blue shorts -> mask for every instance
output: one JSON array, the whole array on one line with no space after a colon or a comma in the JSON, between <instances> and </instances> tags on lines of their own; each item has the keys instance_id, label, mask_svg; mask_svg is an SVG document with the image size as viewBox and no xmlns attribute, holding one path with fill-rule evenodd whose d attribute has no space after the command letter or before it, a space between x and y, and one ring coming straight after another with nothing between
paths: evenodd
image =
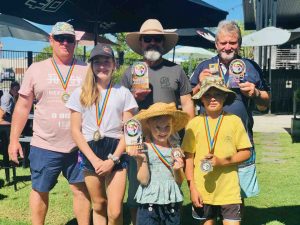
<instances>
[{"instance_id":1,"label":"blue shorts","mask_svg":"<svg viewBox=\"0 0 300 225\"><path fill-rule=\"evenodd\" d=\"M39 192L48 192L54 187L57 182L57 178L62 171L63 176L67 179L70 184L72 184L84 182L84 177L82 172L80 169L80 165L78 161L78 152L77 150L70 153L64 153L52 151L45 149L33 146L31 146L29 155L31 175L32 184L32 188Z\"/></svg>"},{"instance_id":2,"label":"blue shorts","mask_svg":"<svg viewBox=\"0 0 300 225\"><path fill-rule=\"evenodd\" d=\"M98 157L103 160L107 160L108 158L107 157L110 153L113 154L118 146L119 140L114 138L104 137L105 138L98 140L100 141L89 141L88 144L93 151L97 156ZM120 158L120 163L116 164L113 169L113 171L122 170L127 168L128 166L128 155L123 154ZM85 155L81 153L82 160L81 164L81 168L84 170L95 172L94 168L87 158L86 159Z\"/></svg>"},{"instance_id":3,"label":"blue shorts","mask_svg":"<svg viewBox=\"0 0 300 225\"><path fill-rule=\"evenodd\" d=\"M136 224L139 225L158 225L162 224L167 225L180 225L180 213L181 203L173 203L171 204L166 205L148 204L142 204L138 207L137 216L137 220Z\"/></svg>"}]
</instances>

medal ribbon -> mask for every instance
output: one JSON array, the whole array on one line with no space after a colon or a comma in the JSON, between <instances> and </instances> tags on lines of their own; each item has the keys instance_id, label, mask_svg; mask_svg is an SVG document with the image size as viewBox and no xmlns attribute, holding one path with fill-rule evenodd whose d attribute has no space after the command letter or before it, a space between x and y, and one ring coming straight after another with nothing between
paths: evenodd
<instances>
[{"instance_id":1,"label":"medal ribbon","mask_svg":"<svg viewBox=\"0 0 300 225\"><path fill-rule=\"evenodd\" d=\"M211 138L209 125L208 121L208 117L205 113L204 123L206 134L207 141L209 152L213 154L214 153L214 149L216 144L219 131L222 124L222 122L224 117L223 112L222 113L218 118L217 125L216 125L213 138Z\"/></svg>"},{"instance_id":2,"label":"medal ribbon","mask_svg":"<svg viewBox=\"0 0 300 225\"><path fill-rule=\"evenodd\" d=\"M76 59L74 57L73 59L70 67L65 80L64 79L53 57L52 60L51 59L54 68L61 82L63 89L66 91L68 84L70 80L70 78L76 63Z\"/></svg>"},{"instance_id":3,"label":"medal ribbon","mask_svg":"<svg viewBox=\"0 0 300 225\"><path fill-rule=\"evenodd\" d=\"M100 127L100 125L102 121L106 108L108 101L111 91L112 87L112 82L110 81L107 87L106 93L102 104L101 109L100 108L99 101L98 104L96 106L96 118L98 127Z\"/></svg>"},{"instance_id":4,"label":"medal ribbon","mask_svg":"<svg viewBox=\"0 0 300 225\"><path fill-rule=\"evenodd\" d=\"M171 165L160 151L157 146L153 143L151 142L150 144L155 153L156 153L158 157L167 168L172 171L172 169Z\"/></svg>"}]
</instances>

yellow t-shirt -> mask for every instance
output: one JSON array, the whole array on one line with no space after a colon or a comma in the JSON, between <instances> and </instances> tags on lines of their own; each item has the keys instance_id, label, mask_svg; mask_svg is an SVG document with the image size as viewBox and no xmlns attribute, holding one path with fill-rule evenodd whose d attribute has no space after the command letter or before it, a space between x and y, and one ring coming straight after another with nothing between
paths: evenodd
<instances>
[{"instance_id":1,"label":"yellow t-shirt","mask_svg":"<svg viewBox=\"0 0 300 225\"><path fill-rule=\"evenodd\" d=\"M237 171L237 165L217 167L214 167L212 172L204 173L200 168L201 161L209 151L206 134L205 125L205 115L199 115L191 120L186 127L186 132L183 140L182 147L183 151L195 154L194 159L194 177L197 188L203 199L204 203L214 205L236 204L241 202L239 181ZM251 148L251 143L240 118L235 115L229 114L225 114L221 125L219 131L215 145L214 153L217 157L222 158L228 157L233 155L240 149ZM211 138L213 138L218 119L213 119L209 118L208 120Z\"/></svg>"}]
</instances>

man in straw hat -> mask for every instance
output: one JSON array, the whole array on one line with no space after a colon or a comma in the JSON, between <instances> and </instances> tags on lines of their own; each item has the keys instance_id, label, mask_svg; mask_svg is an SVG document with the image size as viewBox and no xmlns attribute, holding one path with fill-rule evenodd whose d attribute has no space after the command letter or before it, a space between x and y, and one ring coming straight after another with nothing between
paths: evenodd
<instances>
[{"instance_id":1,"label":"man in straw hat","mask_svg":"<svg viewBox=\"0 0 300 225\"><path fill-rule=\"evenodd\" d=\"M23 158L23 153L22 148L19 142L19 138L27 120L34 99L37 101L34 114L33 129L33 134L29 156L31 173L32 188L30 196L31 219L33 225L40 225L44 224L48 208L49 198L49 193L57 182L57 178L61 172L68 181L73 194L73 209L79 225L85 225L89 224L90 205L89 196L84 182L84 178L78 160L78 151L71 135L70 124L70 110L64 106L73 90L79 86L84 78L87 68L85 63L74 58L75 40L75 32L72 25L65 22L58 22L53 27L49 39L50 44L53 50L53 54L51 58L45 60L31 65L26 72L19 93L19 97L13 114L10 138L9 153L11 160L18 162L18 154Z\"/></svg>"},{"instance_id":2,"label":"man in straw hat","mask_svg":"<svg viewBox=\"0 0 300 225\"><path fill-rule=\"evenodd\" d=\"M146 109L151 105L157 102L162 102L169 103L174 102L177 106L180 104L183 111L187 112L191 118L194 117L194 106L191 97L191 92L192 90L188 78L182 68L178 65L162 58L162 56L171 50L176 44L178 40L178 34L171 32L165 32L160 22L155 19L147 19L142 25L139 32L128 33L125 40L131 49L143 57L143 62L147 65L150 89L134 89L132 92L138 103L140 109ZM137 206L137 205L133 199L138 185L137 181L134 185L134 180L136 176L135 162L133 159L130 164L129 175L129 184L128 203L129 207L133 208L132 213ZM122 80L123 85L130 89L133 87L132 71L132 67L129 67L125 73ZM134 221L135 216L132 217Z\"/></svg>"},{"instance_id":3,"label":"man in straw hat","mask_svg":"<svg viewBox=\"0 0 300 225\"><path fill-rule=\"evenodd\" d=\"M212 76L214 72L211 67L215 65L217 74L223 78L226 84L231 90L235 92L237 96L235 100L232 104L224 106L224 111L234 114L240 117L248 134L253 147L251 149L251 156L249 160L239 165L239 174L242 196L244 198L255 196L259 193L255 163L255 153L252 128L253 126L253 121L252 112L255 106L256 105L259 110L266 110L269 103L269 88L265 81L261 70L256 63L246 58L242 58L238 55L242 40L240 28L235 21L221 21L218 26L216 34L215 43L218 55L199 64L196 69L191 78L191 83L194 87L193 92L197 93L203 79L208 76ZM235 80L234 77L237 77L236 82L230 82Z\"/></svg>"},{"instance_id":4,"label":"man in straw hat","mask_svg":"<svg viewBox=\"0 0 300 225\"><path fill-rule=\"evenodd\" d=\"M190 190L191 199L193 206L192 216L196 219L205 220L204 225L214 224L214 220L219 216L224 220L223 224L239 225L241 218L240 208L242 203L239 182L237 165L250 158L250 151L251 143L241 120L238 116L223 111L223 106L230 104L234 101L236 96L234 92L228 89L221 78L216 76L209 76L202 81L200 90L197 94L193 96L193 99L200 99L205 109L205 112L194 118L188 123L182 146L186 156L186 167L185 171Z\"/></svg>"}]
</instances>

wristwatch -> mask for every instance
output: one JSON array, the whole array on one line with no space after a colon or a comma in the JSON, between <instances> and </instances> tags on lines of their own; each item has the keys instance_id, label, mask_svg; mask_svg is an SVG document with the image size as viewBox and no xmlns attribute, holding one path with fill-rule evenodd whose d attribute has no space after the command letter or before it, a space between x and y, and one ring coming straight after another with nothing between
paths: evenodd
<instances>
[{"instance_id":1,"label":"wristwatch","mask_svg":"<svg viewBox=\"0 0 300 225\"><path fill-rule=\"evenodd\" d=\"M119 163L120 163L120 161L119 157L115 156L110 153L107 157L107 158L112 160L115 165Z\"/></svg>"}]
</instances>

